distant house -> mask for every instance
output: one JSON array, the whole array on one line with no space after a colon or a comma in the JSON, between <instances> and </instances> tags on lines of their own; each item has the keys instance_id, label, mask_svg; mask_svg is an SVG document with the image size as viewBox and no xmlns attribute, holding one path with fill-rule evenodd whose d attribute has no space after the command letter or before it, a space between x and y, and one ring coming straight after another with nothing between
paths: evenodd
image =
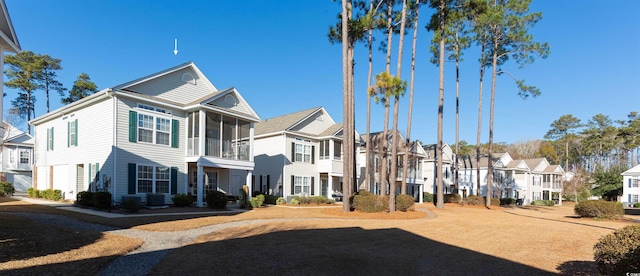
<instances>
[{"instance_id":1,"label":"distant house","mask_svg":"<svg viewBox=\"0 0 640 276\"><path fill-rule=\"evenodd\" d=\"M622 173L623 179L623 194L621 199L623 203L628 203L632 204L640 202L640 164Z\"/></svg>"},{"instance_id":2,"label":"distant house","mask_svg":"<svg viewBox=\"0 0 640 276\"><path fill-rule=\"evenodd\" d=\"M239 195L243 185L250 183L254 167L253 154L253 125L261 119L235 88L217 89L193 63L189 62L101 91L32 120L30 124L34 126L35 150L34 187L40 190L49 188L62 190L65 199L74 199L79 191L110 191L115 202L120 202L123 196L136 196L145 201L145 194L164 195L164 203L171 203L171 196L180 193L196 195L198 206L202 206L207 192L213 190L221 191L229 195Z\"/></svg>"},{"instance_id":3,"label":"distant house","mask_svg":"<svg viewBox=\"0 0 640 276\"><path fill-rule=\"evenodd\" d=\"M320 195L341 200L342 194L343 165L342 160L343 124L337 124L323 107L316 107L263 120L255 124L255 169L252 181L252 190L284 197L288 199L293 196L309 196Z\"/></svg>"},{"instance_id":4,"label":"distant house","mask_svg":"<svg viewBox=\"0 0 640 276\"><path fill-rule=\"evenodd\" d=\"M416 201L422 202L425 189L424 168L427 155L421 144L417 141L412 142L410 147L407 147L404 137L398 132L397 134L399 138L396 143L398 160L396 170L396 193L401 193L401 185L404 177L407 186L406 193L414 197ZM380 162L380 151L378 146L383 136L383 132L375 132L370 134L373 152L373 157L372 157L374 168L371 173L373 182L367 185L365 176L366 172L366 161L367 151L366 142L369 141L369 134L365 134L361 136L361 143L358 157L360 166L358 170L361 176L358 180L358 187L376 194L380 194L381 187ZM409 158L408 171L406 176L403 175L403 163L404 157L408 152ZM393 135L392 131L388 131L388 141L393 142ZM388 160L387 168L391 168L391 159ZM385 191L389 192L389 186L388 184ZM386 154L390 156L390 151Z\"/></svg>"},{"instance_id":5,"label":"distant house","mask_svg":"<svg viewBox=\"0 0 640 276\"><path fill-rule=\"evenodd\" d=\"M436 156L437 156L436 150L437 144L429 144L422 146L426 156L423 160L422 168L425 187L425 191L433 194L437 194L437 160ZM454 193L455 189L454 182L454 166L453 162L456 158L454 153L451 148L447 143L443 143L442 150L442 155L443 157L441 170L442 172L442 180L444 194ZM466 195L469 191L467 187L463 186L460 192Z\"/></svg>"},{"instance_id":6,"label":"distant house","mask_svg":"<svg viewBox=\"0 0 640 276\"><path fill-rule=\"evenodd\" d=\"M33 140L32 136L5 122L4 125L4 136L2 140L2 149L1 156L0 179L13 183L14 188L18 191L25 192L27 189L32 187L33 147Z\"/></svg>"},{"instance_id":7,"label":"distant house","mask_svg":"<svg viewBox=\"0 0 640 276\"><path fill-rule=\"evenodd\" d=\"M458 162L459 172L458 170L459 184L458 193L460 193L463 198L466 195L486 196L487 192L488 172L488 167L492 166L493 173L492 178L492 191L496 192L498 188L496 184L501 183L503 176L502 169L513 160L508 153L493 153L490 159L487 154L482 155L479 161L474 157L464 156L459 157ZM480 183L480 191L478 191L477 179L478 171L479 167Z\"/></svg>"}]
</instances>

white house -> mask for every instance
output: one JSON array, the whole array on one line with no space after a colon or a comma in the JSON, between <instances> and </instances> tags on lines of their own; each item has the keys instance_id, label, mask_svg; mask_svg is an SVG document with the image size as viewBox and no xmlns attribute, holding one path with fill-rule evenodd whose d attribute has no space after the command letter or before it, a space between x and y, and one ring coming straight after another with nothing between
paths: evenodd
<instances>
[{"instance_id":1,"label":"white house","mask_svg":"<svg viewBox=\"0 0 640 276\"><path fill-rule=\"evenodd\" d=\"M426 155L422 162L422 173L425 185L425 191L433 194L437 194L437 155L436 150L437 144L429 144L422 147ZM443 157L441 170L442 172L442 181L444 194L448 194L452 193L457 189L454 186L454 164L455 154L451 148L447 143L443 143L442 150L442 155ZM462 186L459 193L465 193L462 195L466 196L468 191L468 187Z\"/></svg>"},{"instance_id":2,"label":"white house","mask_svg":"<svg viewBox=\"0 0 640 276\"><path fill-rule=\"evenodd\" d=\"M255 168L252 188L256 191L285 197L322 195L331 198L341 198L343 170L342 156L343 126L336 123L323 107L316 107L297 112L267 119L255 124Z\"/></svg>"},{"instance_id":3,"label":"white house","mask_svg":"<svg viewBox=\"0 0 640 276\"><path fill-rule=\"evenodd\" d=\"M16 191L20 191L25 192L27 189L32 187L33 147L33 140L32 136L5 122L2 143L0 174L0 178L12 183Z\"/></svg>"},{"instance_id":4,"label":"white house","mask_svg":"<svg viewBox=\"0 0 640 276\"><path fill-rule=\"evenodd\" d=\"M413 196L418 202L422 202L425 189L424 167L425 161L428 155L421 144L417 141L412 142L410 147L407 147L404 137L398 132L397 134L399 138L396 144L398 158L396 172L396 193L400 192L402 182L404 178L406 186L406 193ZM365 175L366 167L367 149L366 144L369 139L369 134L365 134L361 136L361 143L358 157L360 166L358 170L363 177L359 178L358 183L359 189L364 189L376 194L380 194L380 152L378 147L384 132L370 133L373 153L372 161L375 169L371 171L373 181L367 185ZM403 166L404 156L408 153L409 162L407 175L403 177ZM393 131L388 131L388 141L393 141ZM387 168L391 167L391 159L388 160ZM387 191L389 191L389 185L387 185ZM386 154L390 155L390 151Z\"/></svg>"},{"instance_id":5,"label":"white house","mask_svg":"<svg viewBox=\"0 0 640 276\"><path fill-rule=\"evenodd\" d=\"M491 160L486 154L481 156L479 163L475 157L463 156L460 157L458 163L459 169L458 173L459 181L459 187L458 192L463 197L470 195L484 196L487 194L488 166L492 166L493 173L492 178L492 192L496 192L501 186L504 177L502 169L506 167L513 160L509 154L505 152L506 153L493 153ZM477 178L479 169L480 181L480 192L478 192Z\"/></svg>"},{"instance_id":6,"label":"white house","mask_svg":"<svg viewBox=\"0 0 640 276\"><path fill-rule=\"evenodd\" d=\"M622 173L623 179L623 194L621 199L623 203L628 203L632 204L640 202L640 164Z\"/></svg>"},{"instance_id":7,"label":"white house","mask_svg":"<svg viewBox=\"0 0 640 276\"><path fill-rule=\"evenodd\" d=\"M219 90L210 82L194 63L189 62L101 91L32 120L30 124L34 126L35 149L34 186L38 189L60 189L66 199L74 199L79 191L110 191L115 202L120 202L123 196L140 196L145 202L145 195L150 193L164 195L164 203L171 203L171 195L182 193L196 195L198 206L203 206L203 200L208 190L219 190L231 195L239 195L243 185L250 183L254 167L253 156L253 124L261 119L235 88Z\"/></svg>"}]
</instances>

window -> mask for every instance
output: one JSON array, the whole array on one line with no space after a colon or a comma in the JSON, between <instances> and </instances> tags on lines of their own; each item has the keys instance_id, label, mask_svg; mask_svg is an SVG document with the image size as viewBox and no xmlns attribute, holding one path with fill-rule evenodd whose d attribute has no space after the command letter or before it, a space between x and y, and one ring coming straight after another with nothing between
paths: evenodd
<instances>
[{"instance_id":1,"label":"window","mask_svg":"<svg viewBox=\"0 0 640 276\"><path fill-rule=\"evenodd\" d=\"M51 128L47 128L47 151L53 151L54 147L54 129L52 126Z\"/></svg>"},{"instance_id":2,"label":"window","mask_svg":"<svg viewBox=\"0 0 640 276\"><path fill-rule=\"evenodd\" d=\"M8 152L9 156L9 163L13 164L14 162L15 164L15 154L13 150L9 150Z\"/></svg>"},{"instance_id":3,"label":"window","mask_svg":"<svg viewBox=\"0 0 640 276\"><path fill-rule=\"evenodd\" d=\"M629 179L629 188L636 188L640 187L640 179L636 179L638 178L634 179Z\"/></svg>"},{"instance_id":4,"label":"window","mask_svg":"<svg viewBox=\"0 0 640 276\"><path fill-rule=\"evenodd\" d=\"M338 141L334 141L334 159L337 160L341 160L342 146L342 142Z\"/></svg>"},{"instance_id":5,"label":"window","mask_svg":"<svg viewBox=\"0 0 640 276\"><path fill-rule=\"evenodd\" d=\"M301 176L295 176L294 189L294 194L300 194L309 195L311 191L311 177Z\"/></svg>"},{"instance_id":6,"label":"window","mask_svg":"<svg viewBox=\"0 0 640 276\"><path fill-rule=\"evenodd\" d=\"M320 141L320 151L319 158L320 160L329 159L330 157L330 141L328 140L322 140L324 141Z\"/></svg>"},{"instance_id":7,"label":"window","mask_svg":"<svg viewBox=\"0 0 640 276\"><path fill-rule=\"evenodd\" d=\"M67 139L68 143L67 145L68 147L73 146L77 146L78 141L77 138L78 121L76 118L75 120L67 122L68 130L68 135Z\"/></svg>"},{"instance_id":8,"label":"window","mask_svg":"<svg viewBox=\"0 0 640 276\"><path fill-rule=\"evenodd\" d=\"M167 167L158 167L143 165L137 165L137 193L169 193L170 185L170 169Z\"/></svg>"},{"instance_id":9,"label":"window","mask_svg":"<svg viewBox=\"0 0 640 276\"><path fill-rule=\"evenodd\" d=\"M298 162L311 163L311 146L309 145L294 143L295 149L295 153L294 162Z\"/></svg>"},{"instance_id":10,"label":"window","mask_svg":"<svg viewBox=\"0 0 640 276\"><path fill-rule=\"evenodd\" d=\"M634 203L639 202L639 195L637 194L629 194L629 201L630 203Z\"/></svg>"},{"instance_id":11,"label":"window","mask_svg":"<svg viewBox=\"0 0 640 276\"><path fill-rule=\"evenodd\" d=\"M146 110L153 111L165 114L171 114L171 111L165 109L152 106L143 104L138 104L138 108Z\"/></svg>"},{"instance_id":12,"label":"window","mask_svg":"<svg viewBox=\"0 0 640 276\"><path fill-rule=\"evenodd\" d=\"M24 150L22 150L19 152L20 156L20 164L30 164L30 151Z\"/></svg>"},{"instance_id":13,"label":"window","mask_svg":"<svg viewBox=\"0 0 640 276\"><path fill-rule=\"evenodd\" d=\"M171 121L168 119L160 118L156 118L156 144L169 145L170 141Z\"/></svg>"},{"instance_id":14,"label":"window","mask_svg":"<svg viewBox=\"0 0 640 276\"><path fill-rule=\"evenodd\" d=\"M172 120L143 113L137 113L137 124L136 128L137 134L137 142L150 143L164 145L171 145L177 147L177 121L174 122L176 130L175 141L172 141L171 131L172 129Z\"/></svg>"}]
</instances>

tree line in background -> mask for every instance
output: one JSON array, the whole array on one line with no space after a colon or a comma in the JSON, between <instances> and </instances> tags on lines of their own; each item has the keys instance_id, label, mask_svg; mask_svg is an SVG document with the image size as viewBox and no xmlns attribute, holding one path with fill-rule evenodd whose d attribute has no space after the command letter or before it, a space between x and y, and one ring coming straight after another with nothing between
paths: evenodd
<instances>
[{"instance_id":1,"label":"tree line in background","mask_svg":"<svg viewBox=\"0 0 640 276\"><path fill-rule=\"evenodd\" d=\"M475 148L477 161L481 156L481 145L483 80L486 68L491 68L491 86L489 132L489 141L485 148L490 157L493 151L493 119L497 77L503 75L511 77L521 97L538 96L541 92L536 87L525 84L524 80L516 78L512 73L502 70L501 66L511 60L522 66L532 63L536 56L546 58L549 53L549 44L534 41L529 31L542 17L541 12L529 12L530 0L427 0L422 3L418 0L342 0L342 11L338 16L339 22L329 29L328 37L331 43L343 43L343 87L345 140L343 144L345 157L343 172L347 180L343 181L343 191L347 197L355 187L353 180L355 173L352 162L354 154L349 141L355 109L353 102L354 92L354 45L362 41L368 49L369 70L367 77L367 94L369 98L367 105L367 153L365 169L367 186L374 181L374 171L380 171L380 194L397 194L396 174L400 166L405 176L409 165L408 158L410 154L404 154L402 162L398 163L398 149L403 149L407 152L415 152L415 143L410 142L414 85L415 58L419 11L424 5L434 11L425 27L434 34L429 48L433 56L430 60L440 68L437 114L438 124L436 154L438 168L442 168L444 89L444 72L445 60L454 61L456 68L456 154L459 154L459 71L464 52L474 43L480 52L478 63L479 73L479 98L477 142ZM414 29L409 84L401 78L402 60L405 31ZM384 105L384 126L381 134L373 136L370 130L371 98ZM399 141L398 130L399 101L404 95L408 85L410 92L408 110L406 141ZM374 40L374 31L380 39L379 50L386 52L386 70L376 75L372 84L372 48ZM391 59L394 34L398 36L397 68L394 76L391 71ZM444 200L442 181L437 181L437 207L442 208ZM392 132L388 134L391 103L393 106ZM490 167L487 191L491 193L492 172ZM390 211L394 211L394 196L389 196ZM403 179L400 189L401 194L406 191L406 180ZM442 179L442 170L437 170L435 179ZM490 206L491 194L487 194L486 206ZM350 207L345 205L344 210L348 211ZM455 188L459 184L455 178Z\"/></svg>"},{"instance_id":2,"label":"tree line in background","mask_svg":"<svg viewBox=\"0 0 640 276\"><path fill-rule=\"evenodd\" d=\"M30 51L22 51L14 55L6 55L4 62L8 67L4 72L8 79L3 85L18 90L17 97L11 101L12 106L9 110L10 114L17 115L21 118L28 121L35 117L36 92L41 92L45 93L46 109L45 113L50 112L50 92L57 92L61 97L61 104L68 104L76 101L93 94L97 91L97 86L90 79L89 75L85 73L81 73L74 82L72 88L69 90L62 85L58 80L57 72L62 71L61 60L45 54L37 54ZM30 135L30 126L27 131Z\"/></svg>"}]
</instances>

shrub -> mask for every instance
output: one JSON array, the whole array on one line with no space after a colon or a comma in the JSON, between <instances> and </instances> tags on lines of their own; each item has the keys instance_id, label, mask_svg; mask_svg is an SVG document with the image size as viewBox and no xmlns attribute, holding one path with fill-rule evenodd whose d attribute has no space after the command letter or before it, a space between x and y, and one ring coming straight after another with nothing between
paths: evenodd
<instances>
[{"instance_id":1,"label":"shrub","mask_svg":"<svg viewBox=\"0 0 640 276\"><path fill-rule=\"evenodd\" d=\"M46 190L42 190L38 192L37 196L38 198L49 199L52 197L53 190L52 189L48 189Z\"/></svg>"},{"instance_id":2,"label":"shrub","mask_svg":"<svg viewBox=\"0 0 640 276\"><path fill-rule=\"evenodd\" d=\"M434 197L433 194L427 192L423 192L423 202L432 202L434 201Z\"/></svg>"},{"instance_id":3,"label":"shrub","mask_svg":"<svg viewBox=\"0 0 640 276\"><path fill-rule=\"evenodd\" d=\"M129 197L130 198L124 198L121 203L120 207L130 212L137 212L140 208L139 204L137 199Z\"/></svg>"},{"instance_id":4,"label":"shrub","mask_svg":"<svg viewBox=\"0 0 640 276\"><path fill-rule=\"evenodd\" d=\"M75 203L83 207L92 207L93 205L93 193L88 191L82 191L77 194L76 201Z\"/></svg>"},{"instance_id":5,"label":"shrub","mask_svg":"<svg viewBox=\"0 0 640 276\"><path fill-rule=\"evenodd\" d=\"M281 205L286 204L286 200L282 197L279 197L276 201L276 205Z\"/></svg>"},{"instance_id":6,"label":"shrub","mask_svg":"<svg viewBox=\"0 0 640 276\"><path fill-rule=\"evenodd\" d=\"M489 205L496 206L500 206L501 204L500 205L500 200L497 198L491 198L491 204Z\"/></svg>"},{"instance_id":7,"label":"shrub","mask_svg":"<svg viewBox=\"0 0 640 276\"><path fill-rule=\"evenodd\" d=\"M257 208L261 206L264 203L265 197L263 194L258 194L257 196L253 197L249 200L250 203L252 208Z\"/></svg>"},{"instance_id":8,"label":"shrub","mask_svg":"<svg viewBox=\"0 0 640 276\"><path fill-rule=\"evenodd\" d=\"M92 203L93 201L93 206L100 209L108 209L111 207L112 203L112 196L110 192L100 191L101 192L97 192L93 193L93 198Z\"/></svg>"},{"instance_id":9,"label":"shrub","mask_svg":"<svg viewBox=\"0 0 640 276\"><path fill-rule=\"evenodd\" d=\"M28 196L28 197L37 198L37 190L33 188L28 188L27 192Z\"/></svg>"},{"instance_id":10,"label":"shrub","mask_svg":"<svg viewBox=\"0 0 640 276\"><path fill-rule=\"evenodd\" d=\"M0 182L0 194L8 195L12 195L15 193L15 189L12 183L8 182Z\"/></svg>"},{"instance_id":11,"label":"shrub","mask_svg":"<svg viewBox=\"0 0 640 276\"><path fill-rule=\"evenodd\" d=\"M406 194L401 194L396 196L396 202L395 200L396 210L400 211L405 212L409 210L412 210L415 203L414 197Z\"/></svg>"},{"instance_id":12,"label":"shrub","mask_svg":"<svg viewBox=\"0 0 640 276\"><path fill-rule=\"evenodd\" d=\"M635 208L640 208L640 202L636 203L634 205Z\"/></svg>"},{"instance_id":13,"label":"shrub","mask_svg":"<svg viewBox=\"0 0 640 276\"><path fill-rule=\"evenodd\" d=\"M444 203L460 203L461 201L461 197L460 195L456 193L457 194L445 194L444 197Z\"/></svg>"},{"instance_id":14,"label":"shrub","mask_svg":"<svg viewBox=\"0 0 640 276\"><path fill-rule=\"evenodd\" d=\"M629 272L635 272L640 271L640 225L628 225L602 237L594 246L594 258L599 271L602 275L629 275Z\"/></svg>"},{"instance_id":15,"label":"shrub","mask_svg":"<svg viewBox=\"0 0 640 276\"><path fill-rule=\"evenodd\" d=\"M554 206L555 204L555 202L551 200L536 200L532 202L531 205L542 206Z\"/></svg>"},{"instance_id":16,"label":"shrub","mask_svg":"<svg viewBox=\"0 0 640 276\"><path fill-rule=\"evenodd\" d=\"M218 209L225 209L228 201L228 199L225 193L218 191L208 191L206 197L207 206L211 208Z\"/></svg>"},{"instance_id":17,"label":"shrub","mask_svg":"<svg viewBox=\"0 0 640 276\"><path fill-rule=\"evenodd\" d=\"M470 205L483 205L484 203L484 199L481 197L474 195L469 195L471 196L467 196L464 200L463 198L462 203Z\"/></svg>"},{"instance_id":18,"label":"shrub","mask_svg":"<svg viewBox=\"0 0 640 276\"><path fill-rule=\"evenodd\" d=\"M195 199L193 196L180 193L179 193L172 197L172 200L174 204L174 206L179 207L183 207L190 206L194 201L195 203Z\"/></svg>"},{"instance_id":19,"label":"shrub","mask_svg":"<svg viewBox=\"0 0 640 276\"><path fill-rule=\"evenodd\" d=\"M515 198L503 198L499 199L500 201L500 205L515 205Z\"/></svg>"},{"instance_id":20,"label":"shrub","mask_svg":"<svg viewBox=\"0 0 640 276\"><path fill-rule=\"evenodd\" d=\"M624 209L621 203L601 200L588 200L576 204L574 208L574 212L578 215L582 217L588 217L606 219L614 218L620 216L624 215Z\"/></svg>"},{"instance_id":21,"label":"shrub","mask_svg":"<svg viewBox=\"0 0 640 276\"><path fill-rule=\"evenodd\" d=\"M321 204L331 204L335 203L335 200L327 198L328 197L322 196L312 196L310 197L297 197L297 199L300 205Z\"/></svg>"},{"instance_id":22,"label":"shrub","mask_svg":"<svg viewBox=\"0 0 640 276\"><path fill-rule=\"evenodd\" d=\"M63 191L55 189L57 190L53 190L53 194L52 192L51 197L50 199L55 201L59 201L62 200L62 192Z\"/></svg>"},{"instance_id":23,"label":"shrub","mask_svg":"<svg viewBox=\"0 0 640 276\"><path fill-rule=\"evenodd\" d=\"M381 196L376 195L365 191L361 191L357 193L359 194L354 195L353 200L353 207L357 210L361 212L369 213L380 212L388 210L388 198Z\"/></svg>"},{"instance_id":24,"label":"shrub","mask_svg":"<svg viewBox=\"0 0 640 276\"><path fill-rule=\"evenodd\" d=\"M292 202L289 202L293 205L298 205L300 204L297 197L292 197L290 201Z\"/></svg>"},{"instance_id":25,"label":"shrub","mask_svg":"<svg viewBox=\"0 0 640 276\"><path fill-rule=\"evenodd\" d=\"M273 195L264 195L264 203L267 204L275 205L278 198L277 196Z\"/></svg>"}]
</instances>

